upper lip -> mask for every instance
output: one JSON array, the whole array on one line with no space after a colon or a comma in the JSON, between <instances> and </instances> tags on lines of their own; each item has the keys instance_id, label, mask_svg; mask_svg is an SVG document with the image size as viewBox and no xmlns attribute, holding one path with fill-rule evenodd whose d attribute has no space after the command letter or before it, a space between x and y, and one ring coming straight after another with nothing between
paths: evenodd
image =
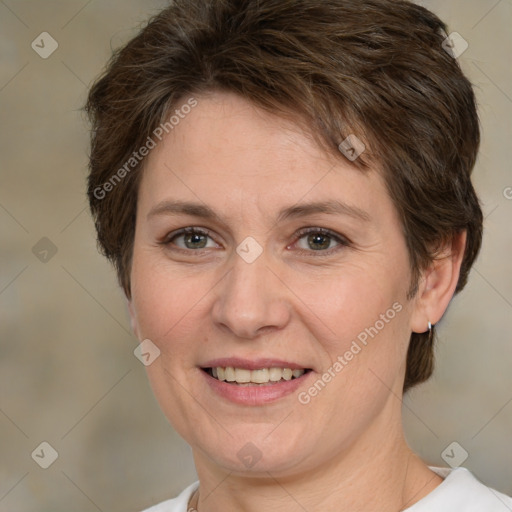
<instances>
[{"instance_id":1,"label":"upper lip","mask_svg":"<svg viewBox=\"0 0 512 512\"><path fill-rule=\"evenodd\" d=\"M200 366L203 368L228 367L238 368L251 370L255 370L274 367L277 368L304 369L308 369L308 367L303 365L288 361L278 359L270 358L247 359L235 357L228 358L221 358L208 361Z\"/></svg>"}]
</instances>

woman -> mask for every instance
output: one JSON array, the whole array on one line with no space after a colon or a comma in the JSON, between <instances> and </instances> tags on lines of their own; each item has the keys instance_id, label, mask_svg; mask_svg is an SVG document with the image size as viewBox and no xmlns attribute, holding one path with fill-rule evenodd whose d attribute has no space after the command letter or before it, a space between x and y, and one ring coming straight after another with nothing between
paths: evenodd
<instances>
[{"instance_id":1,"label":"woman","mask_svg":"<svg viewBox=\"0 0 512 512\"><path fill-rule=\"evenodd\" d=\"M453 295L463 288L481 244L482 214L470 178L480 140L473 90L459 68L442 22L426 9L407 2L388 0L289 0L178 0L156 17L114 57L103 77L92 87L87 106L93 125L89 197L102 249L114 264L129 304L133 326L155 395L172 425L192 447L199 479L174 499L153 507L151 511L287 510L407 511L512 511L512 500L478 482L466 469L429 468L406 445L401 424L401 394L432 375L434 326L442 317Z\"/></svg>"}]
</instances>

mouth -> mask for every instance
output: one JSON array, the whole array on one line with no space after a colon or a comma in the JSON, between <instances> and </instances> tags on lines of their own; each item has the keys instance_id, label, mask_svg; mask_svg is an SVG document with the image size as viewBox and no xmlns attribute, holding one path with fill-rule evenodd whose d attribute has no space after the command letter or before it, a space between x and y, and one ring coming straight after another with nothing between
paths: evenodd
<instances>
[{"instance_id":1,"label":"mouth","mask_svg":"<svg viewBox=\"0 0 512 512\"><path fill-rule=\"evenodd\" d=\"M297 379L310 372L310 368L294 369L283 367L271 367L255 369L239 368L229 366L225 367L221 366L200 368L211 377L218 381L237 386L263 386L274 385Z\"/></svg>"}]
</instances>

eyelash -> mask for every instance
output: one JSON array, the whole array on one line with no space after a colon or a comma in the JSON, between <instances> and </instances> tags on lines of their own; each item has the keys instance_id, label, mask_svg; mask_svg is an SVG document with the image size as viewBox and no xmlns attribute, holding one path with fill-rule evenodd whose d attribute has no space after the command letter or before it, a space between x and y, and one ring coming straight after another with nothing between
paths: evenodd
<instances>
[{"instance_id":1,"label":"eyelash","mask_svg":"<svg viewBox=\"0 0 512 512\"><path fill-rule=\"evenodd\" d=\"M210 232L202 228L196 227L187 227L171 233L166 236L160 243L162 246L168 247L172 244L173 240L183 235L190 234L197 234L207 236L213 239L210 234ZM178 247L173 247L172 250L188 254L197 253L201 250L185 249Z\"/></svg>"},{"instance_id":2,"label":"eyelash","mask_svg":"<svg viewBox=\"0 0 512 512\"><path fill-rule=\"evenodd\" d=\"M295 240L294 244L309 234L319 234L327 236L339 244L335 247L325 250L313 250L297 249L299 254L313 255L317 257L329 256L341 249L345 247L350 247L351 243L348 239L328 229L316 227L304 228L296 232L293 236ZM213 240L209 231L198 227L188 227L179 230L168 235L159 243L166 247L170 246L174 240L180 236L188 234L197 234L206 236ZM205 248L196 250L192 249L184 249L180 247L173 247L173 250L189 254L195 253L199 253Z\"/></svg>"}]
</instances>

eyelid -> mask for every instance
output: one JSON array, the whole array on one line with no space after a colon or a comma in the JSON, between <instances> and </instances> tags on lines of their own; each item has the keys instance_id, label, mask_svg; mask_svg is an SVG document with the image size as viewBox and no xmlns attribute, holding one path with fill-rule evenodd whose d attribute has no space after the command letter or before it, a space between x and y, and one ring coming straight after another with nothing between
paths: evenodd
<instances>
[{"instance_id":1,"label":"eyelid","mask_svg":"<svg viewBox=\"0 0 512 512\"><path fill-rule=\"evenodd\" d=\"M343 247L351 246L351 241L346 237L338 233L326 228L312 226L299 229L293 236L294 242L286 247L288 248L296 244L298 240L311 233L319 233L330 237L337 242L338 246L325 250L314 251L314 250L297 249L298 253L318 256L329 255ZM173 239L188 233L192 233L201 234L210 238L214 243L218 244L209 229L197 226L189 226L179 229L167 234L158 244L165 245L170 245ZM204 248L196 250L190 249L184 249L175 245L173 250L189 253L197 253L213 248Z\"/></svg>"},{"instance_id":2,"label":"eyelid","mask_svg":"<svg viewBox=\"0 0 512 512\"><path fill-rule=\"evenodd\" d=\"M188 227L181 228L171 232L165 235L164 240L170 240L173 238L182 234L191 233L198 233L206 235L210 235L211 233L210 231L205 228L204 228L197 226L186 226Z\"/></svg>"},{"instance_id":3,"label":"eyelid","mask_svg":"<svg viewBox=\"0 0 512 512\"><path fill-rule=\"evenodd\" d=\"M334 231L327 228L311 226L310 227L302 228L296 232L295 236L303 236L310 233L320 233L324 234L329 235L341 242L350 243L350 240L346 237Z\"/></svg>"},{"instance_id":4,"label":"eyelid","mask_svg":"<svg viewBox=\"0 0 512 512\"><path fill-rule=\"evenodd\" d=\"M171 232L165 235L159 243L160 244L165 246L171 244L172 240L180 236L190 233L199 234L204 235L208 237L217 244L219 244L212 235L212 232L208 229L197 226L188 226ZM200 252L175 246L175 249L187 252Z\"/></svg>"},{"instance_id":5,"label":"eyelid","mask_svg":"<svg viewBox=\"0 0 512 512\"><path fill-rule=\"evenodd\" d=\"M346 237L338 233L326 228L316 227L307 227L299 230L294 234L295 241L291 244L292 246L296 244L298 240L311 233L319 233L325 235L327 235L336 241L338 245L329 249L316 251L312 250L296 249L301 253L312 254L316 256L327 256L340 249L341 248L351 246L352 242Z\"/></svg>"}]
</instances>

